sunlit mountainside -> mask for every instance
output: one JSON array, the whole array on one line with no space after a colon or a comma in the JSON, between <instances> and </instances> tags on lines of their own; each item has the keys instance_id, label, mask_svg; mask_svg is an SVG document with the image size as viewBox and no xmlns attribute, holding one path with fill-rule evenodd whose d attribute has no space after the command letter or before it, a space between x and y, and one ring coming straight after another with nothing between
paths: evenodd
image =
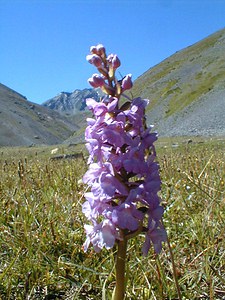
<instances>
[{"instance_id":1,"label":"sunlit mountainside","mask_svg":"<svg viewBox=\"0 0 225 300\"><path fill-rule=\"evenodd\" d=\"M225 135L225 29L222 29L199 42L176 53L147 71L136 80L132 92L133 96L139 96L150 99L150 104L147 109L148 122L155 125L160 135L168 136L179 135Z\"/></svg>"},{"instance_id":2,"label":"sunlit mountainside","mask_svg":"<svg viewBox=\"0 0 225 300\"><path fill-rule=\"evenodd\" d=\"M78 126L68 121L69 120L58 113L43 106L28 101L25 97L0 83L0 146L21 146L19 145L31 146L35 144L56 144L61 142L79 128Z\"/></svg>"}]
</instances>

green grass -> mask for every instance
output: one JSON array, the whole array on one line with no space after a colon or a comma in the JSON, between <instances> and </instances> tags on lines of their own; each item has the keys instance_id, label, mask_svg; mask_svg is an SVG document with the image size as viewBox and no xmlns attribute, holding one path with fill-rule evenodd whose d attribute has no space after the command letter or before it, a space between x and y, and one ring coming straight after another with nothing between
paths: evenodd
<instances>
[{"instance_id":1,"label":"green grass","mask_svg":"<svg viewBox=\"0 0 225 300\"><path fill-rule=\"evenodd\" d=\"M155 66L151 68L138 78L135 81L131 93L133 97L140 96L149 99L150 103L146 109L147 117L152 111L156 111L159 107L163 106L161 118L167 118L176 115L193 103L198 102L200 98L206 95L211 91L223 90L224 74L224 60L222 60L222 53L219 44L223 42L218 40L224 36L224 29L216 33L193 45L184 49L169 57Z\"/></svg>"},{"instance_id":2,"label":"green grass","mask_svg":"<svg viewBox=\"0 0 225 300\"><path fill-rule=\"evenodd\" d=\"M193 85L181 84L178 88L170 90L167 91L166 95L173 94L169 102L167 117L179 111L180 111L189 105L197 99L208 92L213 89L214 85L218 84L218 82L222 82L223 77L224 75L221 71L217 71L217 75L212 75L210 72L200 76L199 73L198 73L195 81ZM164 97L164 95L161 96Z\"/></svg>"},{"instance_id":3,"label":"green grass","mask_svg":"<svg viewBox=\"0 0 225 300\"><path fill-rule=\"evenodd\" d=\"M81 212L81 206L86 188L80 181L87 167L83 159L54 161L49 160L51 147L34 148L1 148L0 157L0 299L101 299L103 293L108 300L115 284L114 261L114 249L96 254L91 248L86 254L81 248L85 238L83 226L86 221ZM157 142L158 154L163 184L161 195L165 209L164 221L172 248L177 270L177 275L183 299L225 299L225 205L224 184L225 180L224 151L224 140L195 140L189 145L180 138L179 140L165 139ZM141 250L144 237L140 236L130 241L128 249L128 260L127 299L178 299L173 276L171 257L167 244L163 244L163 252L156 258L152 250L147 258L142 257ZM83 146L74 149L60 146L59 153L82 150Z\"/></svg>"}]
</instances>

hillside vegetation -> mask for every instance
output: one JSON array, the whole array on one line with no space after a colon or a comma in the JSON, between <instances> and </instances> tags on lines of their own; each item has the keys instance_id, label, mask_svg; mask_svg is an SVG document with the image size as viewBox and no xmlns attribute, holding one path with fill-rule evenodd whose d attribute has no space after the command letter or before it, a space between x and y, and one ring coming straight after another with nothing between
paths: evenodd
<instances>
[{"instance_id":1,"label":"hillside vegetation","mask_svg":"<svg viewBox=\"0 0 225 300\"><path fill-rule=\"evenodd\" d=\"M133 96L140 96L151 100L147 113L148 117L148 122L155 125L160 135L164 136L185 135L201 135L205 136L214 135L225 135L225 68L225 29L222 29L199 42L176 53L157 65L151 68L136 80L132 92Z\"/></svg>"}]
</instances>

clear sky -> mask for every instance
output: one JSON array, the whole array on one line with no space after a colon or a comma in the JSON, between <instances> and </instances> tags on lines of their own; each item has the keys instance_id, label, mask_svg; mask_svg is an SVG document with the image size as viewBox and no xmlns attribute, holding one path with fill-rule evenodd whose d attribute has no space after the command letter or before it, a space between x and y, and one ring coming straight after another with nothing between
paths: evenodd
<instances>
[{"instance_id":1,"label":"clear sky","mask_svg":"<svg viewBox=\"0 0 225 300\"><path fill-rule=\"evenodd\" d=\"M225 27L225 0L109 0L0 0L0 82L24 95L32 102L41 103L63 91L71 92L76 89L82 89L88 87L87 80L96 70L85 59L89 51L90 46L100 43L104 44L108 53L114 53L118 55L122 63L120 70L123 76L130 72L135 79L150 68L174 53L192 44Z\"/></svg>"}]
</instances>

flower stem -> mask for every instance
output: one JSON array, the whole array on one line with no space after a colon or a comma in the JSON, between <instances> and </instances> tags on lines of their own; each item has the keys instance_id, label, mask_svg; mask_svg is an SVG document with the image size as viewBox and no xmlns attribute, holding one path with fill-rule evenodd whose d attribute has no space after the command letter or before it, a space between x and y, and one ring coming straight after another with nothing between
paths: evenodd
<instances>
[{"instance_id":1,"label":"flower stem","mask_svg":"<svg viewBox=\"0 0 225 300\"><path fill-rule=\"evenodd\" d=\"M168 236L167 238L167 242L170 254L172 264L173 274L175 282L176 290L177 288L178 298L179 300L183 300L182 299L181 293L178 281L177 272L175 263L172 249L170 243Z\"/></svg>"},{"instance_id":2,"label":"flower stem","mask_svg":"<svg viewBox=\"0 0 225 300\"><path fill-rule=\"evenodd\" d=\"M118 247L116 261L116 267L115 265L116 271L116 285L112 296L112 300L123 300L125 296L125 291L126 287L125 278L126 258L127 244L127 240L125 237L124 240L120 241L118 241Z\"/></svg>"},{"instance_id":3,"label":"flower stem","mask_svg":"<svg viewBox=\"0 0 225 300\"><path fill-rule=\"evenodd\" d=\"M168 235L166 241L168 246L171 260L172 264L173 274L175 282L176 290L177 288L178 299L181 300L182 300L182 297L180 288L178 280L176 266L173 253L170 242ZM164 228L165 228L163 220L161 219L162 224Z\"/></svg>"}]
</instances>

